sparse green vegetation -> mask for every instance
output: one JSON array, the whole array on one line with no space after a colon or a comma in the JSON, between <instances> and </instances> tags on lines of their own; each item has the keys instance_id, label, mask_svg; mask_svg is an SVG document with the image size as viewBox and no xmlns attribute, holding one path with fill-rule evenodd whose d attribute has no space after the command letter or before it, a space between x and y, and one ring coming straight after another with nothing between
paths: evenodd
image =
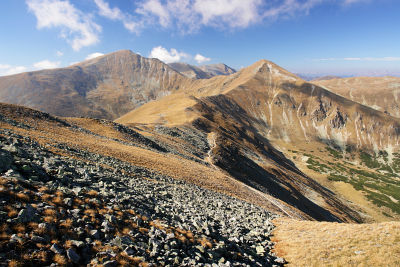
<instances>
[{"instance_id":1,"label":"sparse green vegetation","mask_svg":"<svg viewBox=\"0 0 400 267\"><path fill-rule=\"evenodd\" d=\"M341 181L351 184L357 190L365 193L365 196L373 203L379 207L386 207L390 209L395 213L400 214L400 180L392 178L399 177L398 172L400 169L400 153L393 153L392 165L389 164L388 155L386 151L380 151L377 156L372 156L366 152L362 151L359 154L359 158L362 162L362 166L356 166L349 162L342 161L338 162L325 160L307 153L302 154L308 157L306 162L308 168L320 173L327 173L328 180L334 182ZM336 159L341 158L341 154L336 150L326 146L327 152Z\"/></svg>"},{"instance_id":2,"label":"sparse green vegetation","mask_svg":"<svg viewBox=\"0 0 400 267\"><path fill-rule=\"evenodd\" d=\"M330 154L332 156L335 158L340 159L343 157L341 152L334 149L328 146L327 145L326 149Z\"/></svg>"}]
</instances>

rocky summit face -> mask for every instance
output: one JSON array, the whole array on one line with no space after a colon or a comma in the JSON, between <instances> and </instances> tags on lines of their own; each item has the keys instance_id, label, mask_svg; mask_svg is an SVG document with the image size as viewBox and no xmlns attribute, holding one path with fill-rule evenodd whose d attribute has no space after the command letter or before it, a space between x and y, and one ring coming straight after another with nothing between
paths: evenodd
<instances>
[{"instance_id":1,"label":"rocky summit face","mask_svg":"<svg viewBox=\"0 0 400 267\"><path fill-rule=\"evenodd\" d=\"M0 261L8 264L71 265L206 266L280 266L286 262L272 251L274 244L270 239L274 219L280 217L301 220L340 222L377 222L400 219L400 154L399 150L400 120L397 116L396 78L357 78L324 80L308 82L267 60L262 60L237 72L222 64L199 68L183 64L167 65L158 60L144 58L129 51L119 51L65 68L0 77L0 100L12 104L0 104L0 216L2 223L0 231ZM381 92L381 98L373 98L372 90Z\"/></svg>"},{"instance_id":2,"label":"rocky summit face","mask_svg":"<svg viewBox=\"0 0 400 267\"><path fill-rule=\"evenodd\" d=\"M184 85L186 77L158 60L144 58L127 50L123 50L82 62L66 68L31 72L4 77L0 77L0 101L8 103L17 104L33 108L56 115L73 117L82 116L101 118L114 119L139 106L149 101L154 100L169 94Z\"/></svg>"}]
</instances>

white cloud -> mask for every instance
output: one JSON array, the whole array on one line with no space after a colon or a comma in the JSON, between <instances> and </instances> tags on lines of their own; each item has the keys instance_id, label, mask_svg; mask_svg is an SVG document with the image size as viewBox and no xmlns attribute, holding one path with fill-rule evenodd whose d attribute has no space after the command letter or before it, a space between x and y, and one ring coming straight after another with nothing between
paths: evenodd
<instances>
[{"instance_id":1,"label":"white cloud","mask_svg":"<svg viewBox=\"0 0 400 267\"><path fill-rule=\"evenodd\" d=\"M100 56L102 56L105 54L98 52L94 52L96 53L89 54L85 59L85 60L89 60Z\"/></svg>"},{"instance_id":2,"label":"white cloud","mask_svg":"<svg viewBox=\"0 0 400 267\"><path fill-rule=\"evenodd\" d=\"M62 51L58 51L56 52L57 56L61 57L62 56L63 56L64 53Z\"/></svg>"},{"instance_id":3,"label":"white cloud","mask_svg":"<svg viewBox=\"0 0 400 267\"><path fill-rule=\"evenodd\" d=\"M111 8L109 4L103 0L94 0L95 3L99 9L99 13L100 15L112 20L121 21L126 29L127 29L132 32L137 32L140 25L139 23L133 21L133 19L128 15L124 13L118 8L117 7Z\"/></svg>"},{"instance_id":4,"label":"white cloud","mask_svg":"<svg viewBox=\"0 0 400 267\"><path fill-rule=\"evenodd\" d=\"M201 17L201 22L205 25L226 25L232 28L243 28L248 26L259 21L261 17L259 11L264 1L258 0L249 0L245 1L241 0L195 0L193 7L194 11L198 13Z\"/></svg>"},{"instance_id":5,"label":"white cloud","mask_svg":"<svg viewBox=\"0 0 400 267\"><path fill-rule=\"evenodd\" d=\"M16 74L27 71L27 67L23 66L13 66L6 64L0 64L0 76L4 76Z\"/></svg>"},{"instance_id":6,"label":"white cloud","mask_svg":"<svg viewBox=\"0 0 400 267\"><path fill-rule=\"evenodd\" d=\"M30 11L33 12L37 19L37 29L57 27L61 29L61 37L65 38L71 45L74 50L77 51L83 47L93 45L99 41L99 32L101 32L101 27L93 21L91 16L77 9L67 0L25 0L28 6Z\"/></svg>"},{"instance_id":7,"label":"white cloud","mask_svg":"<svg viewBox=\"0 0 400 267\"><path fill-rule=\"evenodd\" d=\"M207 62L211 60L211 58L204 57L204 56L200 54L196 54L194 58L197 62L197 63L201 64L202 63Z\"/></svg>"},{"instance_id":8,"label":"white cloud","mask_svg":"<svg viewBox=\"0 0 400 267\"><path fill-rule=\"evenodd\" d=\"M159 46L153 48L149 56L151 58L156 58L166 63L169 63L178 62L185 58L191 57L187 54L183 52L179 52L175 49L173 48L169 51L165 48L161 46Z\"/></svg>"},{"instance_id":9,"label":"white cloud","mask_svg":"<svg viewBox=\"0 0 400 267\"><path fill-rule=\"evenodd\" d=\"M56 68L60 66L60 62L53 62L48 60L45 60L38 62L34 64L33 65L34 68L41 69L51 69Z\"/></svg>"}]
</instances>

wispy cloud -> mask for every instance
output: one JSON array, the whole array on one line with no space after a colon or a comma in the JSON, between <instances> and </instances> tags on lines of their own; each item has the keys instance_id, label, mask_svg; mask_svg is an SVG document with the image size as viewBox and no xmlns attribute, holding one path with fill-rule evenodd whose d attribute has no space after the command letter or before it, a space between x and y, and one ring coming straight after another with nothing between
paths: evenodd
<instances>
[{"instance_id":1,"label":"wispy cloud","mask_svg":"<svg viewBox=\"0 0 400 267\"><path fill-rule=\"evenodd\" d=\"M400 61L400 57L346 57L344 58L327 58L313 59L316 61L384 61L388 62L393 61Z\"/></svg>"},{"instance_id":2,"label":"wispy cloud","mask_svg":"<svg viewBox=\"0 0 400 267\"><path fill-rule=\"evenodd\" d=\"M140 25L140 23L134 21L132 17L131 16L127 14L122 12L119 8L115 7L111 8L108 2L107 2L103 0L94 0L94 1L97 6L99 10L99 14L109 19L122 22L125 28L132 32L137 32Z\"/></svg>"},{"instance_id":3,"label":"wispy cloud","mask_svg":"<svg viewBox=\"0 0 400 267\"><path fill-rule=\"evenodd\" d=\"M61 37L64 38L70 42L73 49L77 51L83 47L92 45L99 42L99 34L101 31L101 27L92 20L92 16L86 14L79 10L67 0L25 0L30 10L37 18L37 29L48 28L61 28Z\"/></svg>"},{"instance_id":4,"label":"wispy cloud","mask_svg":"<svg viewBox=\"0 0 400 267\"><path fill-rule=\"evenodd\" d=\"M85 60L89 60L100 56L102 56L105 54L98 52L94 52L96 53L92 53L88 55L85 59Z\"/></svg>"},{"instance_id":5,"label":"wispy cloud","mask_svg":"<svg viewBox=\"0 0 400 267\"><path fill-rule=\"evenodd\" d=\"M56 68L60 66L60 61L54 62L47 60L43 60L33 64L33 67L37 69L51 69Z\"/></svg>"},{"instance_id":6,"label":"wispy cloud","mask_svg":"<svg viewBox=\"0 0 400 267\"><path fill-rule=\"evenodd\" d=\"M145 23L159 23L163 28L176 27L183 33L192 33L198 30L203 26L228 29L246 28L252 25L268 20L275 20L283 17L286 18L300 14L306 14L315 6L325 1L323 0L292 0L274 1L252 0L243 1L243 0L144 0L137 5L136 13L144 16ZM339 2L347 0L336 0Z\"/></svg>"},{"instance_id":7,"label":"wispy cloud","mask_svg":"<svg viewBox=\"0 0 400 267\"><path fill-rule=\"evenodd\" d=\"M370 2L370 0L344 0L343 3L345 5L350 5L358 3L363 3Z\"/></svg>"},{"instance_id":8,"label":"wispy cloud","mask_svg":"<svg viewBox=\"0 0 400 267\"><path fill-rule=\"evenodd\" d=\"M162 2L159 0L145 0L136 8L136 13L143 15L147 22L158 22L163 28L172 27L176 27L183 33L193 32L197 30L202 26L222 27L233 28L244 28L258 21L260 16L259 10L264 1L259 0L249 0L245 1L239 0L196 0L192 1L188 0L167 0Z\"/></svg>"},{"instance_id":9,"label":"wispy cloud","mask_svg":"<svg viewBox=\"0 0 400 267\"><path fill-rule=\"evenodd\" d=\"M161 46L159 46L153 48L149 56L151 58L156 58L166 63L170 63L177 62L181 61L190 57L191 56L183 52L180 52L172 47L169 51L165 48Z\"/></svg>"}]
</instances>

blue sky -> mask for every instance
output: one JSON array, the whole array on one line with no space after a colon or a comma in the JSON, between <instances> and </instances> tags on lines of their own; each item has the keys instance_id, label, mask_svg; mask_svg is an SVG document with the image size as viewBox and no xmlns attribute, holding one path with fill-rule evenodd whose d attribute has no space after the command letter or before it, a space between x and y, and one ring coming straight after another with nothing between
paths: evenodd
<instances>
[{"instance_id":1,"label":"blue sky","mask_svg":"<svg viewBox=\"0 0 400 267\"><path fill-rule=\"evenodd\" d=\"M308 74L361 75L400 75L400 1L396 0L78 0L0 0L0 76L19 72L66 66L84 60L89 57L108 53L122 49L128 49L147 57L156 57L166 62L180 61L196 65L222 62L237 69L251 64L261 59L268 59L293 72Z\"/></svg>"}]
</instances>

